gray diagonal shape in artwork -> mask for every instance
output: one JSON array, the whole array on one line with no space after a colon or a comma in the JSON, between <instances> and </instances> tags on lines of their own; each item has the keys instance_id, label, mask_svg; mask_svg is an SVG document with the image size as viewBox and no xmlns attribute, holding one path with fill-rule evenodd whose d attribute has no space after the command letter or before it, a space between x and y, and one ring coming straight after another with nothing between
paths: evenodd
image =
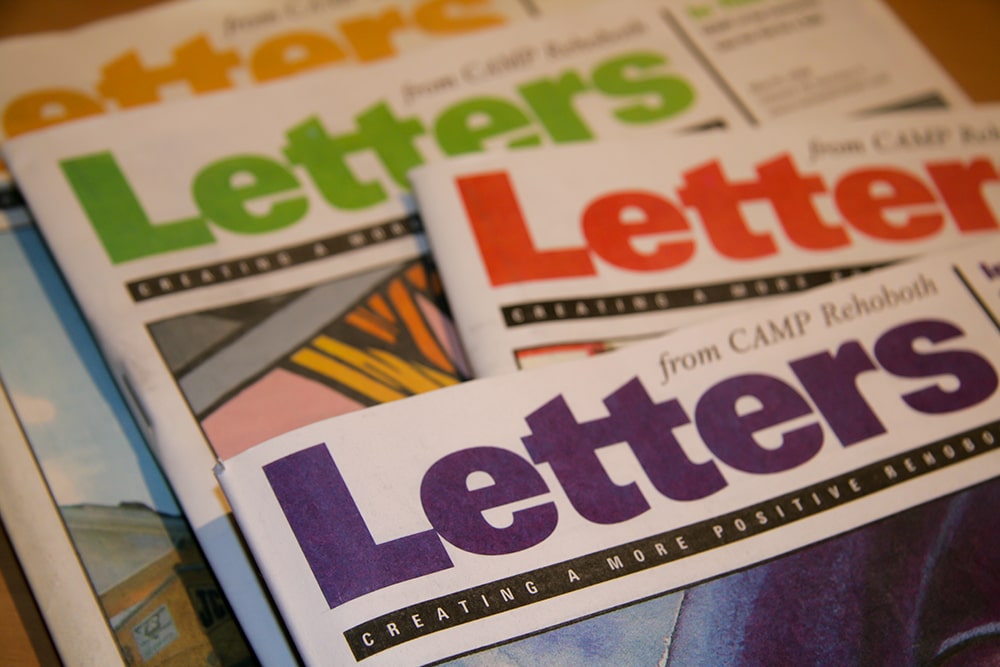
<instances>
[{"instance_id":1,"label":"gray diagonal shape in artwork","mask_svg":"<svg viewBox=\"0 0 1000 667\"><path fill-rule=\"evenodd\" d=\"M233 389L237 387L313 336L317 331L355 305L360 298L399 269L399 264L386 267L316 286L238 338L179 379L180 386L193 412L199 414Z\"/></svg>"}]
</instances>

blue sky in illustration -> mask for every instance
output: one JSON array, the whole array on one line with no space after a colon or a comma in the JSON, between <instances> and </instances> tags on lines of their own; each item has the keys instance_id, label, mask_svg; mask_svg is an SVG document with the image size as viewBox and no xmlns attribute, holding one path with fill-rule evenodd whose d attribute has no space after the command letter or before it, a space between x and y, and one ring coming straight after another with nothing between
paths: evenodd
<instances>
[{"instance_id":1,"label":"blue sky in illustration","mask_svg":"<svg viewBox=\"0 0 1000 667\"><path fill-rule=\"evenodd\" d=\"M0 283L0 375L52 492L58 504L142 502L164 513L180 513L168 487L113 384L88 330L34 227L22 226L0 232L0 266L4 267Z\"/></svg>"}]
</instances>

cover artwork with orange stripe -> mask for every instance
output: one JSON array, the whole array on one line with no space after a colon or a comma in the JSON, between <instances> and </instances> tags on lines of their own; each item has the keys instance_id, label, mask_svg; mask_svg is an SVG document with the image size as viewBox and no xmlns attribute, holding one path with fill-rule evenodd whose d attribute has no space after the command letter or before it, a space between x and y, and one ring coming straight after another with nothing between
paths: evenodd
<instances>
[{"instance_id":1,"label":"cover artwork with orange stripe","mask_svg":"<svg viewBox=\"0 0 1000 667\"><path fill-rule=\"evenodd\" d=\"M424 261L417 260L402 266L372 270L338 282L321 284L304 290L166 319L150 325L149 330L217 454L224 459L266 439L321 419L457 383L469 377L436 275Z\"/></svg>"}]
</instances>

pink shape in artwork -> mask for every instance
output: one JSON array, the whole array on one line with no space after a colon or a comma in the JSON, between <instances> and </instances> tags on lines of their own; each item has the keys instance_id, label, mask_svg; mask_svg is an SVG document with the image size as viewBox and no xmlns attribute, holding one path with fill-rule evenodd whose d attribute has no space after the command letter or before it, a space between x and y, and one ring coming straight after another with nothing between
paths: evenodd
<instances>
[{"instance_id":1,"label":"pink shape in artwork","mask_svg":"<svg viewBox=\"0 0 1000 667\"><path fill-rule=\"evenodd\" d=\"M363 408L364 405L322 384L278 367L239 393L202 421L202 426L219 459L225 460L259 443L288 431L323 419Z\"/></svg>"},{"instance_id":2,"label":"pink shape in artwork","mask_svg":"<svg viewBox=\"0 0 1000 667\"><path fill-rule=\"evenodd\" d=\"M456 365L461 373L466 377L470 377L471 373L463 353L457 332L451 320L441 312L436 305L421 294L416 294L416 301L423 315L437 339L445 348L450 358Z\"/></svg>"}]
</instances>

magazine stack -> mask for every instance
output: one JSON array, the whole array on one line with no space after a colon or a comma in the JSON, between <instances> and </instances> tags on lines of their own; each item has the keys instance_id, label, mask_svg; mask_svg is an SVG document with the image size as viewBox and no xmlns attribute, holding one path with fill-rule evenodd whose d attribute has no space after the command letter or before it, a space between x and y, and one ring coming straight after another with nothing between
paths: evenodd
<instances>
[{"instance_id":1,"label":"magazine stack","mask_svg":"<svg viewBox=\"0 0 1000 667\"><path fill-rule=\"evenodd\" d=\"M983 664L1000 655L1000 551L992 508L1000 499L1000 106L966 92L883 0L341 0L169 0L69 30L0 39L1 315L0 512L64 665L504 665Z\"/></svg>"}]
</instances>

